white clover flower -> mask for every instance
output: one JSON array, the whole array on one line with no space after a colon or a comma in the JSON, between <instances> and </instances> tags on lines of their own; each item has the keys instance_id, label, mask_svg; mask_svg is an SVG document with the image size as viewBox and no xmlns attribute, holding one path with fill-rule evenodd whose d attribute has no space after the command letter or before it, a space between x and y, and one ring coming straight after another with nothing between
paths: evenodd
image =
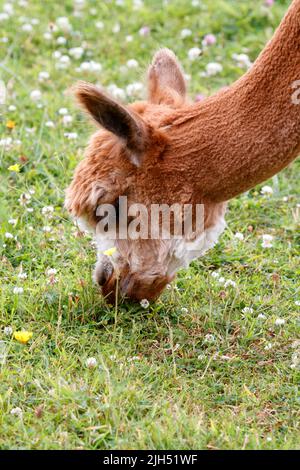
<instances>
[{"instance_id":1,"label":"white clover flower","mask_svg":"<svg viewBox=\"0 0 300 470\"><path fill-rule=\"evenodd\" d=\"M133 36L131 35L127 35L125 39L127 43L128 42L132 42L133 40Z\"/></svg>"},{"instance_id":2,"label":"white clover flower","mask_svg":"<svg viewBox=\"0 0 300 470\"><path fill-rule=\"evenodd\" d=\"M47 268L45 272L46 275L49 276L53 276L57 274L57 269L53 268Z\"/></svg>"},{"instance_id":3,"label":"white clover flower","mask_svg":"<svg viewBox=\"0 0 300 470\"><path fill-rule=\"evenodd\" d=\"M68 114L68 109L66 108L60 108L58 112L60 115L64 115Z\"/></svg>"},{"instance_id":4,"label":"white clover flower","mask_svg":"<svg viewBox=\"0 0 300 470\"><path fill-rule=\"evenodd\" d=\"M21 31L27 32L31 32L33 31L33 27L30 23L27 23L23 24L21 28L23 30Z\"/></svg>"},{"instance_id":5,"label":"white clover flower","mask_svg":"<svg viewBox=\"0 0 300 470\"><path fill-rule=\"evenodd\" d=\"M244 239L244 235L242 233L238 232L233 236L240 241L243 241Z\"/></svg>"},{"instance_id":6,"label":"white clover flower","mask_svg":"<svg viewBox=\"0 0 300 470\"><path fill-rule=\"evenodd\" d=\"M19 199L20 206L21 205L23 206L29 203L31 199L31 195L27 193L22 193Z\"/></svg>"},{"instance_id":7,"label":"white clover flower","mask_svg":"<svg viewBox=\"0 0 300 470\"><path fill-rule=\"evenodd\" d=\"M18 278L22 280L28 279L26 278L28 277L27 274L25 272L21 272L18 274Z\"/></svg>"},{"instance_id":8,"label":"white clover flower","mask_svg":"<svg viewBox=\"0 0 300 470\"><path fill-rule=\"evenodd\" d=\"M9 138L0 139L0 147L8 148L12 145L13 141L11 137L7 137Z\"/></svg>"},{"instance_id":9,"label":"white clover flower","mask_svg":"<svg viewBox=\"0 0 300 470\"><path fill-rule=\"evenodd\" d=\"M49 79L50 78L50 74L46 71L42 71L39 73L38 80L41 82L43 82Z\"/></svg>"},{"instance_id":10,"label":"white clover flower","mask_svg":"<svg viewBox=\"0 0 300 470\"><path fill-rule=\"evenodd\" d=\"M59 45L65 45L67 43L67 39L63 36L60 36L56 39L56 43Z\"/></svg>"},{"instance_id":11,"label":"white clover flower","mask_svg":"<svg viewBox=\"0 0 300 470\"><path fill-rule=\"evenodd\" d=\"M9 15L13 15L14 11L13 5L10 3L5 3L3 6L3 11Z\"/></svg>"},{"instance_id":12,"label":"white clover flower","mask_svg":"<svg viewBox=\"0 0 300 470\"><path fill-rule=\"evenodd\" d=\"M125 91L114 84L110 84L107 88L108 92L115 98L121 100L125 100L126 96L126 95Z\"/></svg>"},{"instance_id":13,"label":"white clover flower","mask_svg":"<svg viewBox=\"0 0 300 470\"><path fill-rule=\"evenodd\" d=\"M188 52L188 58L192 61L196 60L201 55L202 51L201 49L197 47L192 47Z\"/></svg>"},{"instance_id":14,"label":"white clover flower","mask_svg":"<svg viewBox=\"0 0 300 470\"><path fill-rule=\"evenodd\" d=\"M149 307L150 304L148 300L147 299L143 299L140 301L140 305L144 308L145 308L145 309Z\"/></svg>"},{"instance_id":15,"label":"white clover flower","mask_svg":"<svg viewBox=\"0 0 300 470\"><path fill-rule=\"evenodd\" d=\"M56 64L56 69L60 70L64 70L67 69L70 65L71 61L69 56L67 55L62 55L58 60L58 62Z\"/></svg>"},{"instance_id":16,"label":"white clover flower","mask_svg":"<svg viewBox=\"0 0 300 470\"><path fill-rule=\"evenodd\" d=\"M184 39L192 35L192 31L189 29L186 28L182 29L182 30L180 34L181 38Z\"/></svg>"},{"instance_id":17,"label":"white clover flower","mask_svg":"<svg viewBox=\"0 0 300 470\"><path fill-rule=\"evenodd\" d=\"M62 31L66 33L70 33L72 30L72 26L70 23L69 19L66 17L60 17L56 19L56 24L58 28Z\"/></svg>"},{"instance_id":18,"label":"white clover flower","mask_svg":"<svg viewBox=\"0 0 300 470\"><path fill-rule=\"evenodd\" d=\"M266 234L262 236L263 241L262 242L262 247L265 248L272 248L273 246L272 242L273 240L273 236L271 235Z\"/></svg>"},{"instance_id":19,"label":"white clover flower","mask_svg":"<svg viewBox=\"0 0 300 470\"><path fill-rule=\"evenodd\" d=\"M242 313L247 314L253 314L254 311L253 308L249 307L245 307L244 309L243 307Z\"/></svg>"},{"instance_id":20,"label":"white clover flower","mask_svg":"<svg viewBox=\"0 0 300 470\"><path fill-rule=\"evenodd\" d=\"M55 126L54 122L52 121L46 121L45 124L46 127L50 128L54 128Z\"/></svg>"},{"instance_id":21,"label":"white clover flower","mask_svg":"<svg viewBox=\"0 0 300 470\"><path fill-rule=\"evenodd\" d=\"M130 84L126 87L126 91L127 95L131 97L136 97L134 96L140 95L143 90L143 84L139 82L135 82L135 83Z\"/></svg>"},{"instance_id":22,"label":"white clover flower","mask_svg":"<svg viewBox=\"0 0 300 470\"><path fill-rule=\"evenodd\" d=\"M72 124L73 118L71 115L64 115L62 121L63 125L67 127L70 126L71 122Z\"/></svg>"},{"instance_id":23,"label":"white clover flower","mask_svg":"<svg viewBox=\"0 0 300 470\"><path fill-rule=\"evenodd\" d=\"M9 19L9 15L8 14L4 12L0 12L0 22L1 22L5 21Z\"/></svg>"},{"instance_id":24,"label":"white clover flower","mask_svg":"<svg viewBox=\"0 0 300 470\"><path fill-rule=\"evenodd\" d=\"M42 229L43 232L46 233L51 233L52 231L52 227L48 226L43 226Z\"/></svg>"},{"instance_id":25,"label":"white clover flower","mask_svg":"<svg viewBox=\"0 0 300 470\"><path fill-rule=\"evenodd\" d=\"M102 68L101 64L94 61L84 61L86 62L82 62L78 70L78 71L89 72L101 72Z\"/></svg>"},{"instance_id":26,"label":"white clover flower","mask_svg":"<svg viewBox=\"0 0 300 470\"><path fill-rule=\"evenodd\" d=\"M12 112L16 111L16 109L17 109L15 105L10 105L8 108L9 111Z\"/></svg>"},{"instance_id":27,"label":"white clover flower","mask_svg":"<svg viewBox=\"0 0 300 470\"><path fill-rule=\"evenodd\" d=\"M275 321L275 325L278 326L283 326L285 323L285 319L281 318L277 318Z\"/></svg>"},{"instance_id":28,"label":"white clover flower","mask_svg":"<svg viewBox=\"0 0 300 470\"><path fill-rule=\"evenodd\" d=\"M43 215L49 218L53 218L52 217L54 211L54 207L52 206L47 206L43 207L41 211Z\"/></svg>"},{"instance_id":29,"label":"white clover flower","mask_svg":"<svg viewBox=\"0 0 300 470\"><path fill-rule=\"evenodd\" d=\"M266 316L264 314L260 313L257 317L258 319L262 320L266 319Z\"/></svg>"},{"instance_id":30,"label":"white clover flower","mask_svg":"<svg viewBox=\"0 0 300 470\"><path fill-rule=\"evenodd\" d=\"M75 59L77 60L81 59L84 53L84 49L81 47L74 47L69 50L69 55Z\"/></svg>"},{"instance_id":31,"label":"white clover flower","mask_svg":"<svg viewBox=\"0 0 300 470\"><path fill-rule=\"evenodd\" d=\"M99 29L103 29L104 27L104 23L101 21L97 21L95 24L96 28Z\"/></svg>"},{"instance_id":32,"label":"white clover flower","mask_svg":"<svg viewBox=\"0 0 300 470\"><path fill-rule=\"evenodd\" d=\"M267 343L267 344L264 349L265 350L267 351L272 349L273 347L272 343Z\"/></svg>"},{"instance_id":33,"label":"white clover flower","mask_svg":"<svg viewBox=\"0 0 300 470\"><path fill-rule=\"evenodd\" d=\"M38 90L34 90L30 93L30 97L32 101L37 102L41 100L42 99L42 95L41 91L37 89Z\"/></svg>"},{"instance_id":34,"label":"white clover flower","mask_svg":"<svg viewBox=\"0 0 300 470\"><path fill-rule=\"evenodd\" d=\"M213 271L211 274L212 277L216 279L220 278L220 273L217 271Z\"/></svg>"},{"instance_id":35,"label":"white clover flower","mask_svg":"<svg viewBox=\"0 0 300 470\"><path fill-rule=\"evenodd\" d=\"M4 335L9 336L11 336L13 333L13 328L10 326L8 326L4 328Z\"/></svg>"},{"instance_id":36,"label":"white clover flower","mask_svg":"<svg viewBox=\"0 0 300 470\"><path fill-rule=\"evenodd\" d=\"M56 50L56 51L53 52L52 57L57 60L61 58L62 54L61 52Z\"/></svg>"},{"instance_id":37,"label":"white clover flower","mask_svg":"<svg viewBox=\"0 0 300 470\"><path fill-rule=\"evenodd\" d=\"M226 281L224 277L220 277L219 276L218 281L222 286L223 283L224 285Z\"/></svg>"},{"instance_id":38,"label":"white clover flower","mask_svg":"<svg viewBox=\"0 0 300 470\"><path fill-rule=\"evenodd\" d=\"M295 305L298 306L300 306L300 300L296 300L298 301L295 301Z\"/></svg>"},{"instance_id":39,"label":"white clover flower","mask_svg":"<svg viewBox=\"0 0 300 470\"><path fill-rule=\"evenodd\" d=\"M114 34L119 33L121 28L119 23L117 23L113 26L112 31Z\"/></svg>"},{"instance_id":40,"label":"white clover flower","mask_svg":"<svg viewBox=\"0 0 300 470\"><path fill-rule=\"evenodd\" d=\"M139 65L138 61L134 59L129 59L131 60L128 60L126 64L128 68L133 69L138 67Z\"/></svg>"},{"instance_id":41,"label":"white clover flower","mask_svg":"<svg viewBox=\"0 0 300 470\"><path fill-rule=\"evenodd\" d=\"M16 407L11 409L10 414L16 416L20 418L22 418L23 414L23 412L21 408L20 407Z\"/></svg>"},{"instance_id":42,"label":"white clover flower","mask_svg":"<svg viewBox=\"0 0 300 470\"><path fill-rule=\"evenodd\" d=\"M185 307L183 307L182 306L181 311L183 314L187 314L188 313L188 309Z\"/></svg>"},{"instance_id":43,"label":"white clover flower","mask_svg":"<svg viewBox=\"0 0 300 470\"><path fill-rule=\"evenodd\" d=\"M14 225L14 227L17 223L17 219L9 219L8 222L10 225Z\"/></svg>"},{"instance_id":44,"label":"white clover flower","mask_svg":"<svg viewBox=\"0 0 300 470\"><path fill-rule=\"evenodd\" d=\"M64 136L69 140L76 140L78 138L78 134L75 132L72 132L68 133L64 133Z\"/></svg>"},{"instance_id":45,"label":"white clover flower","mask_svg":"<svg viewBox=\"0 0 300 470\"><path fill-rule=\"evenodd\" d=\"M225 288L230 287L236 288L237 285L235 281L229 279L229 280L226 281L224 285Z\"/></svg>"},{"instance_id":46,"label":"white clover flower","mask_svg":"<svg viewBox=\"0 0 300 470\"><path fill-rule=\"evenodd\" d=\"M216 340L215 336L211 334L206 334L204 338L204 341L208 343L214 343Z\"/></svg>"},{"instance_id":47,"label":"white clover flower","mask_svg":"<svg viewBox=\"0 0 300 470\"><path fill-rule=\"evenodd\" d=\"M238 66L238 67L247 69L251 68L252 64L252 63L248 55L243 53L244 54L233 54L232 57L236 62Z\"/></svg>"},{"instance_id":48,"label":"white clover flower","mask_svg":"<svg viewBox=\"0 0 300 470\"><path fill-rule=\"evenodd\" d=\"M5 234L5 238L8 239L13 239L14 237L10 232L6 232Z\"/></svg>"},{"instance_id":49,"label":"white clover flower","mask_svg":"<svg viewBox=\"0 0 300 470\"><path fill-rule=\"evenodd\" d=\"M200 0L192 0L192 2L191 3L193 7L197 7L200 6Z\"/></svg>"},{"instance_id":50,"label":"white clover flower","mask_svg":"<svg viewBox=\"0 0 300 470\"><path fill-rule=\"evenodd\" d=\"M261 190L261 194L266 195L273 195L274 192L272 187L268 186L264 186Z\"/></svg>"},{"instance_id":51,"label":"white clover flower","mask_svg":"<svg viewBox=\"0 0 300 470\"><path fill-rule=\"evenodd\" d=\"M45 32L43 35L44 39L48 41L52 40L53 37L51 33L49 32Z\"/></svg>"},{"instance_id":52,"label":"white clover flower","mask_svg":"<svg viewBox=\"0 0 300 470\"><path fill-rule=\"evenodd\" d=\"M222 64L214 62L210 62L212 63L208 63L206 67L206 73L208 77L214 76L222 72L223 70L223 68Z\"/></svg>"},{"instance_id":53,"label":"white clover flower","mask_svg":"<svg viewBox=\"0 0 300 470\"><path fill-rule=\"evenodd\" d=\"M13 292L15 295L23 294L24 290L22 287L14 287Z\"/></svg>"},{"instance_id":54,"label":"white clover flower","mask_svg":"<svg viewBox=\"0 0 300 470\"><path fill-rule=\"evenodd\" d=\"M97 362L96 358L92 357L90 357L86 359L86 366L91 369L95 368L97 366Z\"/></svg>"}]
</instances>

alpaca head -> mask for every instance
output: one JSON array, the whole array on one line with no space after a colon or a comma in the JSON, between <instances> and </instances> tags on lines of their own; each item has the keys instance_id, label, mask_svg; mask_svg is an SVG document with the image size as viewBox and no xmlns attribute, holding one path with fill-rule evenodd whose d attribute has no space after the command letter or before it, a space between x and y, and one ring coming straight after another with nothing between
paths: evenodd
<instances>
[{"instance_id":1,"label":"alpaca head","mask_svg":"<svg viewBox=\"0 0 300 470\"><path fill-rule=\"evenodd\" d=\"M162 154L168 143L168 138L164 128L163 120L169 114L186 103L186 87L182 70L174 54L165 48L156 54L148 71L148 100L125 106L117 102L95 86L81 82L75 86L74 92L78 101L100 128L93 136L87 149L85 157L78 166L71 184L67 191L66 206L72 215L95 233L98 250L98 260L95 271L95 280L102 286L103 294L111 300L115 297L117 287L121 294L136 300L157 298L166 285L173 277L178 266L174 262L174 252L178 247L174 240L148 239L121 239L118 223L114 235L110 233L107 224L102 223L106 207L113 207L116 211L120 210L120 197L127 197L127 208L138 203L148 207L150 203L161 204L163 196L154 183L159 177ZM106 250L113 247L117 248L112 256L108 256Z\"/></svg>"}]
</instances>

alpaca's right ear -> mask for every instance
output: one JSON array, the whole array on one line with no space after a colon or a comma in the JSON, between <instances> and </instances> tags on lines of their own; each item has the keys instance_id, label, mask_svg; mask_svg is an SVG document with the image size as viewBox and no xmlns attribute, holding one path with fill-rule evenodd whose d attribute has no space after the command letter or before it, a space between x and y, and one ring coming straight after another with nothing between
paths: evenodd
<instances>
[{"instance_id":1,"label":"alpaca's right ear","mask_svg":"<svg viewBox=\"0 0 300 470\"><path fill-rule=\"evenodd\" d=\"M91 84L84 82L78 82L72 89L72 91L81 105L98 124L123 140L125 145L134 157L133 159L136 163L143 152L144 152L149 142L149 131L148 127L141 117L121 104L116 101L105 93L99 88Z\"/></svg>"},{"instance_id":2,"label":"alpaca's right ear","mask_svg":"<svg viewBox=\"0 0 300 470\"><path fill-rule=\"evenodd\" d=\"M154 55L152 63L148 70L148 89L149 101L155 104L166 104L176 108L182 105L186 99L186 84L182 68L175 54L170 49L165 48L160 50Z\"/></svg>"}]
</instances>

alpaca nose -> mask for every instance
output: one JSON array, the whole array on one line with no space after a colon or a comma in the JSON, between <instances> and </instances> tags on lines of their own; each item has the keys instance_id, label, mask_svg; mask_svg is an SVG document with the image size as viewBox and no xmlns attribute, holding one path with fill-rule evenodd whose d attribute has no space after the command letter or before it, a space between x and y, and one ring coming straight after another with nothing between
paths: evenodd
<instances>
[{"instance_id":1,"label":"alpaca nose","mask_svg":"<svg viewBox=\"0 0 300 470\"><path fill-rule=\"evenodd\" d=\"M96 282L100 286L102 286L107 283L110 278L112 277L114 270L114 268L111 262L107 259L103 259L98 262L95 269L94 274L94 278Z\"/></svg>"}]
</instances>

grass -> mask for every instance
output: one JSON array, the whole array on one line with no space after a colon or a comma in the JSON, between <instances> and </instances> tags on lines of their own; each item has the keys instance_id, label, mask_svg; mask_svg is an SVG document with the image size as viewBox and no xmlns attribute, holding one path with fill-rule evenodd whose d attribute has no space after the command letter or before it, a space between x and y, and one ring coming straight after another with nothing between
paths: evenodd
<instances>
[{"instance_id":1,"label":"grass","mask_svg":"<svg viewBox=\"0 0 300 470\"><path fill-rule=\"evenodd\" d=\"M269 184L274 188L273 196L262 195L259 187L231 202L227 219L229 227L214 250L183 272L158 302L147 309L130 305L119 306L117 313L105 305L91 280L95 255L90 238L80 236L63 208L64 192L92 129L63 92L79 78L109 86L113 83L123 90L128 84L140 81L154 51L161 46L171 47L178 55L191 78L189 84L190 93L208 95L239 77L244 72L232 58L232 54L246 52L253 61L275 29L290 2L281 0L268 9L262 1L202 0L200 6L193 6L191 1L144 1L144 6L136 11L129 0L118 6L113 2L86 1L80 16L73 16L73 2L41 2L30 0L27 7L14 2L14 13L0 24L0 78L8 85L7 105L0 107L0 139L13 138L10 146L0 146L0 430L0 449L9 449L294 449L299 448L299 354L300 295L299 208L299 159ZM53 51L65 53L84 42L85 52L80 60L72 58L67 69L57 69ZM215 33L218 42L204 51L203 56L191 63L187 50L200 45L206 33ZM64 16L69 17L74 33L53 32L51 40L43 38L51 23ZM34 332L31 341L24 345L18 343L5 327ZM102 64L102 72L76 72L83 60L93 60ZM224 65L221 74L208 78L201 76L207 64L216 61ZM70 128L64 127L58 110L65 107L74 118ZM273 234L273 248L262 248L262 234ZM125 70L124 66L129 58L138 60L138 68ZM30 95L36 88L42 92L41 101L35 102ZM97 366L89 369L85 363L88 357L96 357ZM182 28L190 28L192 35L184 39L179 35ZM223 286L221 277L235 281L236 286ZM9 171L8 166L20 163L21 173ZM139 32L143 26L150 26L150 34L142 37ZM41 71L48 71L50 76L41 83L38 78ZM77 132L77 139L69 140L65 132ZM42 208L53 205L52 218ZM66 44L57 45L58 36L66 37ZM23 287L23 294L14 294L14 287ZM6 128L8 119L16 123L13 129ZM243 242L233 236L237 232L243 232ZM15 408L21 408L21 415L10 413ZM24 193L32 197L24 206ZM19 279L20 272L27 273L27 279ZM48 268L55 268L57 273L48 274ZM276 324L277 319L286 320L283 325ZM33 19L40 23L26 26Z\"/></svg>"}]
</instances>

